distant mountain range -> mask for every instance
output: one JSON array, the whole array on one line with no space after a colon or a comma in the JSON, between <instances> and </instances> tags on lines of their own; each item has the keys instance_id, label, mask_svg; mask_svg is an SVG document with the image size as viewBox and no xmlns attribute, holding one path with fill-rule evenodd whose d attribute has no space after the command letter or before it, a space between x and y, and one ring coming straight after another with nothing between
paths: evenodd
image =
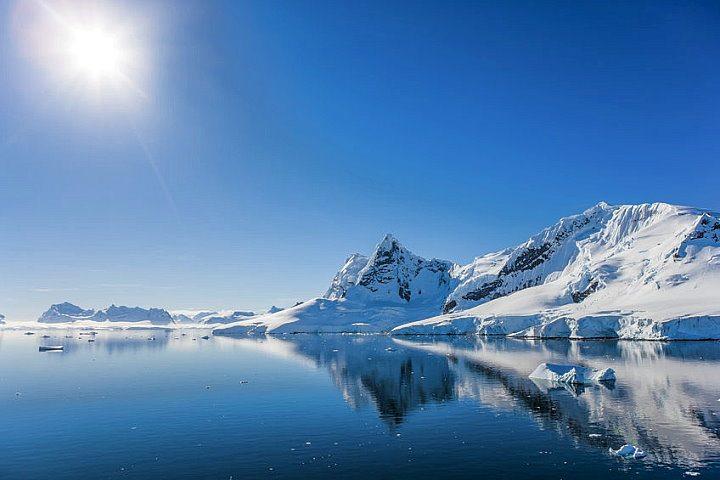
<instances>
[{"instance_id":1,"label":"distant mountain range","mask_svg":"<svg viewBox=\"0 0 720 480\"><path fill-rule=\"evenodd\" d=\"M213 330L218 334L318 332L390 332L394 334L494 334L530 337L670 339L720 338L720 227L718 213L661 203L612 206L600 203L580 214L566 217L517 246L482 256L463 266L444 260L427 260L413 254L390 235L385 236L369 257L355 253L346 260L324 295L278 313L254 316Z\"/></svg>"},{"instance_id":2,"label":"distant mountain range","mask_svg":"<svg viewBox=\"0 0 720 480\"><path fill-rule=\"evenodd\" d=\"M102 310L85 309L67 302L53 305L37 320L45 324L82 324L86 322L110 322L114 324L179 326L191 324L213 326L216 334L328 332L414 334L473 334L544 338L720 339L720 215L710 211L661 203L612 206L601 202L586 211L562 219L516 246L479 257L467 265L416 256L391 235L385 235L369 257L358 253L348 256L324 295L285 309L274 307L263 313L240 310L169 310L112 305Z\"/></svg>"},{"instance_id":3,"label":"distant mountain range","mask_svg":"<svg viewBox=\"0 0 720 480\"><path fill-rule=\"evenodd\" d=\"M149 308L118 306L112 305L104 309L99 310L83 308L68 302L53 305L39 317L38 322L44 324L77 324L85 322L109 322L119 324L148 324L156 326L189 325L187 324L210 325L227 324L254 317L257 313L250 311L185 310L169 311L159 308ZM265 314L277 313L283 309L273 306ZM0 314L0 324L5 319Z\"/></svg>"},{"instance_id":4,"label":"distant mountain range","mask_svg":"<svg viewBox=\"0 0 720 480\"><path fill-rule=\"evenodd\" d=\"M67 302L58 304L54 304L37 319L41 323L71 323L84 321L101 322L126 322L130 323L143 322L147 322L154 325L166 325L174 323L172 316L165 309L155 308L146 309L138 307L117 306L113 305L105 309L99 310L89 309L85 309Z\"/></svg>"}]
</instances>

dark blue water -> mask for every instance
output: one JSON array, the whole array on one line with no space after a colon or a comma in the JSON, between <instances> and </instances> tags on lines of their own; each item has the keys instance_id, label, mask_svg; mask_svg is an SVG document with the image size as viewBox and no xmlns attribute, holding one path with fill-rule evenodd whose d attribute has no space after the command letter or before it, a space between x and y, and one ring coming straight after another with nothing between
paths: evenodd
<instances>
[{"instance_id":1,"label":"dark blue water","mask_svg":"<svg viewBox=\"0 0 720 480\"><path fill-rule=\"evenodd\" d=\"M651 343L613 342L526 341L503 339L441 338L390 338L382 336L300 335L250 339L214 337L204 341L197 332L100 332L92 343L74 333L54 331L49 339L8 331L0 333L0 479L165 478L648 478L720 478L720 344L716 342ZM526 378L539 362L551 361L615 368L618 378L614 386L579 389L547 388ZM649 455L643 460L625 461L610 456L607 449L628 442L638 444ZM39 344L66 344L65 353L38 353Z\"/></svg>"}]
</instances>

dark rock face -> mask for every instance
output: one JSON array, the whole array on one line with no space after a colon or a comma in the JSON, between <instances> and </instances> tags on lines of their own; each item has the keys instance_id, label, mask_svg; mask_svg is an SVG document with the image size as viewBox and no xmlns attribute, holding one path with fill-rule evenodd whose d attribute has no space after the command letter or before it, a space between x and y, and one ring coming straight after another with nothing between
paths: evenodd
<instances>
[{"instance_id":1,"label":"dark rock face","mask_svg":"<svg viewBox=\"0 0 720 480\"><path fill-rule=\"evenodd\" d=\"M452 312L455 307L457 306L457 302L454 300L449 300L443 307L443 314L446 314Z\"/></svg>"},{"instance_id":2,"label":"dark rock face","mask_svg":"<svg viewBox=\"0 0 720 480\"><path fill-rule=\"evenodd\" d=\"M582 218L573 220L569 225L562 228L556 233L552 239L543 243L538 246L529 245L518 255L513 260L508 262L500 271L500 276L510 275L517 272L531 270L541 265L551 258L564 241L587 226L590 222L591 218L583 215Z\"/></svg>"},{"instance_id":3,"label":"dark rock face","mask_svg":"<svg viewBox=\"0 0 720 480\"><path fill-rule=\"evenodd\" d=\"M467 293L462 297L467 300L471 300L475 301L480 300L487 298L497 298L497 296L493 296L499 288L503 286L504 281L500 278L482 285L477 289Z\"/></svg>"},{"instance_id":4,"label":"dark rock face","mask_svg":"<svg viewBox=\"0 0 720 480\"><path fill-rule=\"evenodd\" d=\"M528 247L516 258L514 262L506 264L500 271L500 275L509 275L515 272L530 270L540 265L549 258L552 253L552 244L546 242L539 247Z\"/></svg>"},{"instance_id":5,"label":"dark rock face","mask_svg":"<svg viewBox=\"0 0 720 480\"><path fill-rule=\"evenodd\" d=\"M391 239L388 247L384 248L378 248L371 261L362 272L361 276L358 281L358 284L367 288L372 291L378 291L376 284L386 284L397 278L397 268L400 264L405 263L405 256L398 243L395 239ZM400 288L407 287L407 281L404 286L401 282ZM385 245L385 240L381 245Z\"/></svg>"},{"instance_id":6,"label":"dark rock face","mask_svg":"<svg viewBox=\"0 0 720 480\"><path fill-rule=\"evenodd\" d=\"M685 238L680 244L674 254L674 259L681 259L685 257L687 253L687 247L696 244L709 244L720 245L720 219L709 214L705 213L700 218L694 228Z\"/></svg>"},{"instance_id":7,"label":"dark rock face","mask_svg":"<svg viewBox=\"0 0 720 480\"><path fill-rule=\"evenodd\" d=\"M588 286L588 287L581 291L577 292L572 292L571 295L574 303L579 303L586 299L588 296L597 291L599 284L598 280L593 280Z\"/></svg>"}]
</instances>

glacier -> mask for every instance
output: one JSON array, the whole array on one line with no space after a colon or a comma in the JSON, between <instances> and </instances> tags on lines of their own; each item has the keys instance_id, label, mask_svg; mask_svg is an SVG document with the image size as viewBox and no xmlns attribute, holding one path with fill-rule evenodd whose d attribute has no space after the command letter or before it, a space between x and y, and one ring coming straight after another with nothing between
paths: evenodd
<instances>
[{"instance_id":1,"label":"glacier","mask_svg":"<svg viewBox=\"0 0 720 480\"><path fill-rule=\"evenodd\" d=\"M347 332L351 333L389 333L395 335L455 334L502 335L524 338L614 338L648 340L687 340L720 339L720 215L711 211L662 203L612 206L602 202L581 213L564 218L517 246L480 256L467 265L416 256L391 235L386 235L370 256L354 254L347 258L324 295L280 312L263 314L215 328L214 334Z\"/></svg>"}]
</instances>

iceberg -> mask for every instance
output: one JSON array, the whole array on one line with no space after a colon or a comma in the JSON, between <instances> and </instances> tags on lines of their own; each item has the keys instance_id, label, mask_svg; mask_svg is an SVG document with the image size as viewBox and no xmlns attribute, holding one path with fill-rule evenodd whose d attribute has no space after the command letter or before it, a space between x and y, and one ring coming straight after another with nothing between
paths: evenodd
<instances>
[{"instance_id":1,"label":"iceberg","mask_svg":"<svg viewBox=\"0 0 720 480\"><path fill-rule=\"evenodd\" d=\"M644 451L633 445L629 444L625 444L617 450L609 449L609 451L612 455L627 459L638 459L642 458L646 456Z\"/></svg>"}]
</instances>

